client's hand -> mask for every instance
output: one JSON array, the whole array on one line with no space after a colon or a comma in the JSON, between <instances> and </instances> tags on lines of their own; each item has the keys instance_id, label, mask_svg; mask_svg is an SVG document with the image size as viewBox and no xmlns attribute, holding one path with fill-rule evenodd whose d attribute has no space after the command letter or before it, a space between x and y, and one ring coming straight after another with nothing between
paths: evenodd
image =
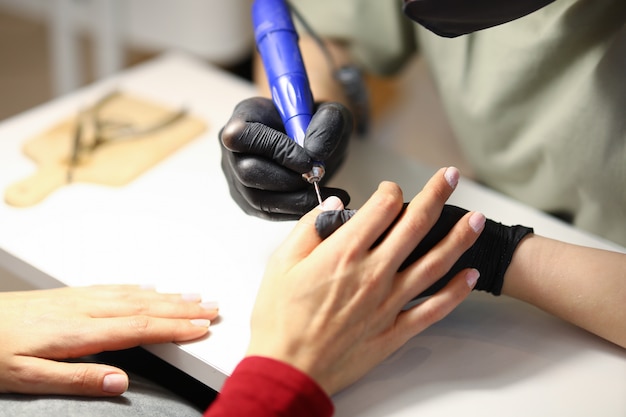
<instances>
[{"instance_id":1,"label":"client's hand","mask_svg":"<svg viewBox=\"0 0 626 417\"><path fill-rule=\"evenodd\" d=\"M128 388L128 378L124 371L111 366L93 363L72 363L61 361L106 351L126 349L143 344L193 340L206 334L211 320L219 316L215 303L202 303L198 295L163 294L136 286L68 287L59 289L0 293L0 392L7 392L31 394L55 394L97 396L114 396L123 393Z\"/></svg>"},{"instance_id":2,"label":"client's hand","mask_svg":"<svg viewBox=\"0 0 626 417\"><path fill-rule=\"evenodd\" d=\"M324 241L319 237L314 222L319 210L314 210L303 217L283 244L270 259L254 308L251 325L251 340L247 354L271 357L288 363L308 374L329 394L333 394L355 381L413 337L448 314L471 292L479 273L473 269L463 269L442 289L420 304L404 310L407 303L443 276L475 241L484 227L485 217L479 213L466 213L444 238L422 257L402 271L397 272L402 263L437 221L444 205L457 182L459 173L454 167L438 171L396 221L403 208L403 195L396 184L383 182L366 204L346 223ZM336 199L328 199L322 209L341 209L343 205ZM372 249L373 243L380 239L380 243Z\"/></svg>"}]
</instances>

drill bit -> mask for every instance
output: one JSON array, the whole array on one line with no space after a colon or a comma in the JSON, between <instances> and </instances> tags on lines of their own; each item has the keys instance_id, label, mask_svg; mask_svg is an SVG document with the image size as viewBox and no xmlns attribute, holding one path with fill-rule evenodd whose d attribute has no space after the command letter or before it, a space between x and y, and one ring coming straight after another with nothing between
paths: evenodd
<instances>
[{"instance_id":1,"label":"drill bit","mask_svg":"<svg viewBox=\"0 0 626 417\"><path fill-rule=\"evenodd\" d=\"M317 197L319 204L322 205L322 199L320 191L320 188L318 182L320 181L314 181L313 183Z\"/></svg>"},{"instance_id":2,"label":"drill bit","mask_svg":"<svg viewBox=\"0 0 626 417\"><path fill-rule=\"evenodd\" d=\"M306 173L302 174L303 180L304 179L309 183L314 185L315 190L319 205L321 205L323 200L322 199L319 185L319 181L321 180L325 173L325 169L323 165L319 163L315 163L310 171Z\"/></svg>"}]
</instances>

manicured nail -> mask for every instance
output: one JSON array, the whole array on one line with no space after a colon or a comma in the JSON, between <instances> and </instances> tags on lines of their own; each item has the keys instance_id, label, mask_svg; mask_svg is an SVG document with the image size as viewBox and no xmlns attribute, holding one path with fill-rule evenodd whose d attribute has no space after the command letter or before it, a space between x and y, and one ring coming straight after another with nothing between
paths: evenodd
<instances>
[{"instance_id":1,"label":"manicured nail","mask_svg":"<svg viewBox=\"0 0 626 417\"><path fill-rule=\"evenodd\" d=\"M126 375L114 374L109 374L104 377L103 381L102 390L107 393L122 394L127 390L128 386L128 381Z\"/></svg>"},{"instance_id":2,"label":"manicured nail","mask_svg":"<svg viewBox=\"0 0 626 417\"><path fill-rule=\"evenodd\" d=\"M469 224L472 229L477 233L481 231L484 227L485 223L486 220L484 215L483 214L479 212L475 212L470 216L469 220Z\"/></svg>"},{"instance_id":3,"label":"manicured nail","mask_svg":"<svg viewBox=\"0 0 626 417\"><path fill-rule=\"evenodd\" d=\"M479 271L475 269L470 269L467 273L465 278L468 286L471 289L473 289L480 275Z\"/></svg>"},{"instance_id":4,"label":"manicured nail","mask_svg":"<svg viewBox=\"0 0 626 417\"><path fill-rule=\"evenodd\" d=\"M203 319L193 319L189 321L195 326L202 327L209 327L211 322L209 321L211 320Z\"/></svg>"},{"instance_id":5,"label":"manicured nail","mask_svg":"<svg viewBox=\"0 0 626 417\"><path fill-rule=\"evenodd\" d=\"M335 196L331 196L324 200L320 207L323 211L338 210L344 209L342 200L341 199Z\"/></svg>"},{"instance_id":6,"label":"manicured nail","mask_svg":"<svg viewBox=\"0 0 626 417\"><path fill-rule=\"evenodd\" d=\"M204 302L200 303L200 305L203 309L210 310L215 310L219 309L219 305L217 301L206 301L208 302Z\"/></svg>"},{"instance_id":7,"label":"manicured nail","mask_svg":"<svg viewBox=\"0 0 626 417\"><path fill-rule=\"evenodd\" d=\"M459 180L460 174L459 170L457 168L453 167L448 167L445 172L444 176L450 187L454 189L457 185Z\"/></svg>"},{"instance_id":8,"label":"manicured nail","mask_svg":"<svg viewBox=\"0 0 626 417\"><path fill-rule=\"evenodd\" d=\"M186 294L181 294L181 298L185 301L196 302L201 300L202 298L200 294L194 293L184 293Z\"/></svg>"}]
</instances>

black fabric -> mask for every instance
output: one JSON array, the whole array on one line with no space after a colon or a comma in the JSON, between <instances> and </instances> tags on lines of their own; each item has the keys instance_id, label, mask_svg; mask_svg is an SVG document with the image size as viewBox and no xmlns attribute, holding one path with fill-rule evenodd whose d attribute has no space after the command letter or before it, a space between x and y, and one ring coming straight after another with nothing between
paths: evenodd
<instances>
[{"instance_id":1,"label":"black fabric","mask_svg":"<svg viewBox=\"0 0 626 417\"><path fill-rule=\"evenodd\" d=\"M504 275L512 259L513 254L519 243L528 234L533 233L533 229L519 225L509 226L487 219L483 231L473 246L464 253L447 274L416 298L432 295L445 286L457 273L466 268L476 268L480 273L480 277L474 289L488 292L500 296L504 279ZM455 224L466 214L467 210L451 205L445 205L439 220L403 263L399 269L401 271L416 261L425 254L449 233ZM323 211L316 219L316 229L320 237L324 239L329 236L356 213L356 210ZM393 225L377 241L374 246L382 241Z\"/></svg>"},{"instance_id":2,"label":"black fabric","mask_svg":"<svg viewBox=\"0 0 626 417\"><path fill-rule=\"evenodd\" d=\"M444 37L455 37L502 24L519 18L529 14L553 2L554 0L451 0L404 0L403 12L406 16L438 35Z\"/></svg>"}]
</instances>

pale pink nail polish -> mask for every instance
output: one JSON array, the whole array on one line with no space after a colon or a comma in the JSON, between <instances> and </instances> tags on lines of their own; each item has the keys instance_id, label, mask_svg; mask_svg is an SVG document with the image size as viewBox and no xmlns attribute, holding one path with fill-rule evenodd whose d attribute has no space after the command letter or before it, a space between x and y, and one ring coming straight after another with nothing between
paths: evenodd
<instances>
[{"instance_id":1,"label":"pale pink nail polish","mask_svg":"<svg viewBox=\"0 0 626 417\"><path fill-rule=\"evenodd\" d=\"M109 374L104 377L103 381L102 390L107 393L122 394L127 390L128 386L128 381L126 375L114 374Z\"/></svg>"},{"instance_id":2,"label":"pale pink nail polish","mask_svg":"<svg viewBox=\"0 0 626 417\"><path fill-rule=\"evenodd\" d=\"M472 269L467 272L465 279L466 278L467 286L471 289L473 289L476 284L478 279L480 275L479 271L475 269Z\"/></svg>"},{"instance_id":3,"label":"pale pink nail polish","mask_svg":"<svg viewBox=\"0 0 626 417\"><path fill-rule=\"evenodd\" d=\"M192 302L196 302L201 300L201 295L196 293L184 293L186 294L182 294L181 297L183 300Z\"/></svg>"},{"instance_id":4,"label":"pale pink nail polish","mask_svg":"<svg viewBox=\"0 0 626 417\"><path fill-rule=\"evenodd\" d=\"M454 189L457 185L459 180L460 174L459 170L457 168L453 167L448 167L445 172L444 176L450 187Z\"/></svg>"},{"instance_id":5,"label":"pale pink nail polish","mask_svg":"<svg viewBox=\"0 0 626 417\"><path fill-rule=\"evenodd\" d=\"M335 196L331 196L324 200L320 207L323 211L338 210L344 209L343 208L343 203L340 198L339 198Z\"/></svg>"},{"instance_id":6,"label":"pale pink nail polish","mask_svg":"<svg viewBox=\"0 0 626 417\"><path fill-rule=\"evenodd\" d=\"M218 302L214 301L208 301L200 303L200 307L201 307L206 310L217 310L219 309L219 305Z\"/></svg>"},{"instance_id":7,"label":"pale pink nail polish","mask_svg":"<svg viewBox=\"0 0 626 417\"><path fill-rule=\"evenodd\" d=\"M189 321L195 326L204 327L209 327L211 322L209 321L211 320L203 319L193 319Z\"/></svg>"},{"instance_id":8,"label":"pale pink nail polish","mask_svg":"<svg viewBox=\"0 0 626 417\"><path fill-rule=\"evenodd\" d=\"M477 233L481 231L484 227L486 219L484 215L483 214L479 212L475 212L470 216L469 220L469 224L472 229Z\"/></svg>"}]
</instances>

